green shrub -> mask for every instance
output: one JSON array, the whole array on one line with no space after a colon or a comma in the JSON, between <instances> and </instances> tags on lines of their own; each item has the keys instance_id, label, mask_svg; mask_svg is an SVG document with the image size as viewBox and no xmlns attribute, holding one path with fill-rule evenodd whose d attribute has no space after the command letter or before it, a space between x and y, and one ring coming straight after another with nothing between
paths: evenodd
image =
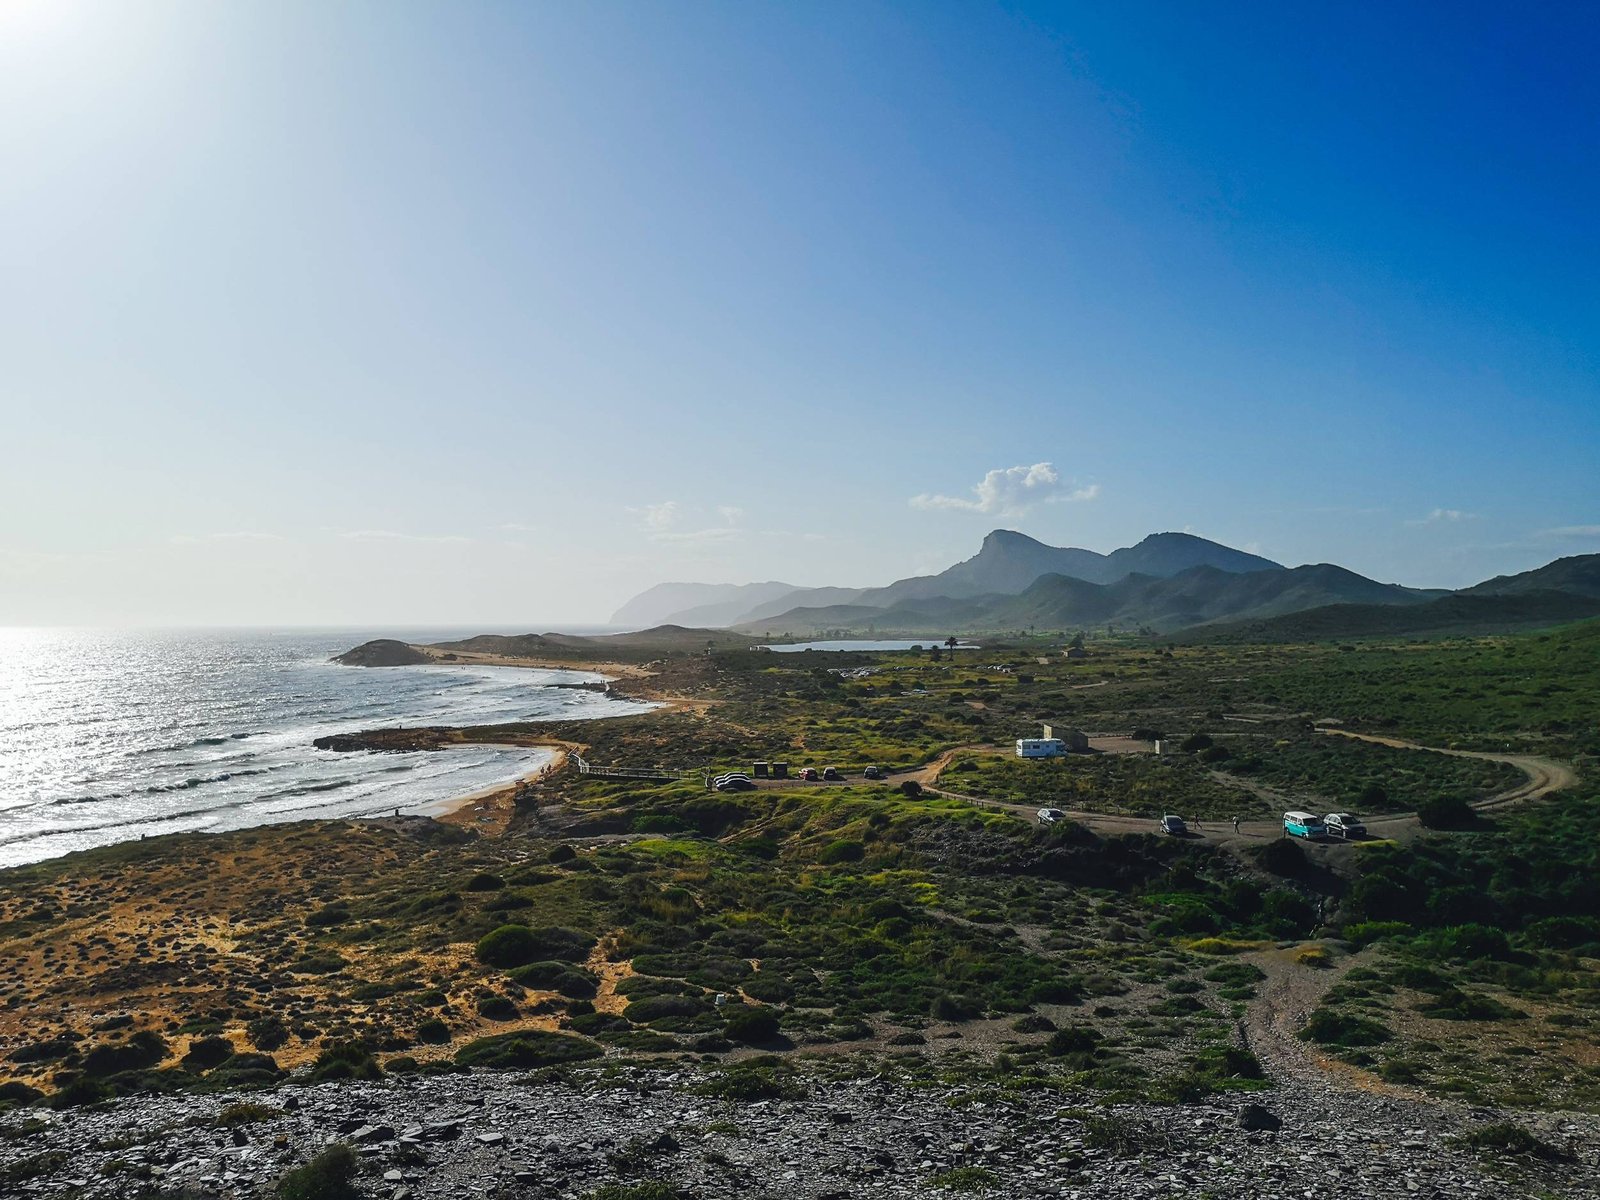
<instances>
[{"instance_id":1,"label":"green shrub","mask_svg":"<svg viewBox=\"0 0 1600 1200\"><path fill-rule=\"evenodd\" d=\"M864 847L861 842L842 838L827 845L818 853L818 862L827 865L858 862L864 857Z\"/></svg>"},{"instance_id":2,"label":"green shrub","mask_svg":"<svg viewBox=\"0 0 1600 1200\"><path fill-rule=\"evenodd\" d=\"M122 1043L105 1043L94 1047L82 1059L82 1069L87 1076L99 1078L128 1071L144 1070L153 1067L166 1057L169 1047L165 1040L154 1031L146 1030L135 1033Z\"/></svg>"},{"instance_id":3,"label":"green shrub","mask_svg":"<svg viewBox=\"0 0 1600 1200\"><path fill-rule=\"evenodd\" d=\"M350 1146L341 1143L329 1146L305 1164L290 1171L279 1180L275 1190L279 1200L350 1200L358 1195L354 1183L358 1170L358 1160Z\"/></svg>"},{"instance_id":4,"label":"green shrub","mask_svg":"<svg viewBox=\"0 0 1600 1200\"><path fill-rule=\"evenodd\" d=\"M727 1017L724 1028L725 1037L736 1043L747 1045L762 1045L772 1042L778 1037L780 1030L779 1018L771 1008L739 1005Z\"/></svg>"},{"instance_id":5,"label":"green shrub","mask_svg":"<svg viewBox=\"0 0 1600 1200\"><path fill-rule=\"evenodd\" d=\"M1363 947L1378 941L1403 936L1411 932L1413 927L1404 921L1392 920L1384 921L1362 921L1346 926L1343 931L1343 937L1357 947Z\"/></svg>"},{"instance_id":6,"label":"green shrub","mask_svg":"<svg viewBox=\"0 0 1600 1200\"><path fill-rule=\"evenodd\" d=\"M479 940L476 947L476 957L487 965L503 968L519 967L541 960L579 961L587 957L597 941L592 936L578 931L555 926L534 928L518 924L507 924L496 929Z\"/></svg>"},{"instance_id":7,"label":"green shrub","mask_svg":"<svg viewBox=\"0 0 1600 1200\"><path fill-rule=\"evenodd\" d=\"M635 1184L614 1183L605 1185L585 1195L584 1200L687 1200L685 1195L668 1182L660 1180L651 1180Z\"/></svg>"},{"instance_id":8,"label":"green shrub","mask_svg":"<svg viewBox=\"0 0 1600 1200\"><path fill-rule=\"evenodd\" d=\"M1468 800L1460 796L1444 796L1427 799L1419 806L1417 814L1419 821L1424 827L1437 830L1459 830L1473 827L1477 822L1477 817Z\"/></svg>"},{"instance_id":9,"label":"green shrub","mask_svg":"<svg viewBox=\"0 0 1600 1200\"><path fill-rule=\"evenodd\" d=\"M231 1042L226 1038L218 1036L208 1036L191 1041L187 1052L181 1061L185 1069L196 1072L202 1072L219 1066L235 1053Z\"/></svg>"},{"instance_id":10,"label":"green shrub","mask_svg":"<svg viewBox=\"0 0 1600 1200\"><path fill-rule=\"evenodd\" d=\"M580 999L590 999L598 993L598 981L594 975L568 963L551 960L547 960L512 969L509 974L514 981L529 989L554 991L565 997Z\"/></svg>"},{"instance_id":11,"label":"green shrub","mask_svg":"<svg viewBox=\"0 0 1600 1200\"><path fill-rule=\"evenodd\" d=\"M1418 1010L1429 1017L1460 1021L1495 1021L1525 1019L1527 1014L1487 996L1465 992L1453 987L1448 987L1431 1000L1419 1006Z\"/></svg>"},{"instance_id":12,"label":"green shrub","mask_svg":"<svg viewBox=\"0 0 1600 1200\"><path fill-rule=\"evenodd\" d=\"M339 925L349 920L351 915L346 906L343 902L336 902L312 911L305 916L304 923L309 927L327 927Z\"/></svg>"},{"instance_id":13,"label":"green shrub","mask_svg":"<svg viewBox=\"0 0 1600 1200\"><path fill-rule=\"evenodd\" d=\"M1526 1129L1507 1123L1497 1123L1473 1129L1461 1137L1461 1143L1479 1153L1494 1156L1513 1155L1535 1157L1553 1161L1563 1161L1572 1158L1567 1151L1544 1141Z\"/></svg>"},{"instance_id":14,"label":"green shrub","mask_svg":"<svg viewBox=\"0 0 1600 1200\"><path fill-rule=\"evenodd\" d=\"M449 1042L451 1038L451 1033L447 1023L434 1017L419 1023L416 1033L417 1040L427 1044L444 1044Z\"/></svg>"},{"instance_id":15,"label":"green shrub","mask_svg":"<svg viewBox=\"0 0 1600 1200\"><path fill-rule=\"evenodd\" d=\"M382 1072L369 1047L358 1042L342 1041L325 1046L313 1064L309 1079L314 1082L357 1079L374 1080L381 1078Z\"/></svg>"},{"instance_id":16,"label":"green shrub","mask_svg":"<svg viewBox=\"0 0 1600 1200\"><path fill-rule=\"evenodd\" d=\"M510 1033L479 1038L462 1047L455 1055L456 1064L466 1066L525 1069L554 1066L596 1058L602 1054L600 1047L582 1038L539 1030L523 1030Z\"/></svg>"},{"instance_id":17,"label":"green shrub","mask_svg":"<svg viewBox=\"0 0 1600 1200\"><path fill-rule=\"evenodd\" d=\"M289 1040L289 1029L277 1015L269 1014L250 1021L246 1027L246 1038L259 1050L270 1052L281 1047Z\"/></svg>"},{"instance_id":18,"label":"green shrub","mask_svg":"<svg viewBox=\"0 0 1600 1200\"><path fill-rule=\"evenodd\" d=\"M981 1002L971 997L944 994L936 997L931 1003L929 1011L931 1016L937 1020L959 1023L977 1019L983 1015L984 1007Z\"/></svg>"},{"instance_id":19,"label":"green shrub","mask_svg":"<svg viewBox=\"0 0 1600 1200\"><path fill-rule=\"evenodd\" d=\"M497 994L480 998L476 1006L479 1015L489 1020L504 1021L515 1019L520 1013L516 1005L509 997Z\"/></svg>"},{"instance_id":20,"label":"green shrub","mask_svg":"<svg viewBox=\"0 0 1600 1200\"><path fill-rule=\"evenodd\" d=\"M799 1093L786 1074L776 1067L753 1063L736 1065L715 1075L697 1088L701 1093L717 1098L740 1102L752 1102L775 1099L795 1098Z\"/></svg>"},{"instance_id":21,"label":"green shrub","mask_svg":"<svg viewBox=\"0 0 1600 1200\"><path fill-rule=\"evenodd\" d=\"M1300 1039L1320 1044L1347 1047L1362 1047L1378 1045L1390 1040L1393 1036L1390 1030L1378 1022L1326 1008L1320 1008L1312 1012L1306 1025L1297 1035Z\"/></svg>"},{"instance_id":22,"label":"green shrub","mask_svg":"<svg viewBox=\"0 0 1600 1200\"><path fill-rule=\"evenodd\" d=\"M465 890L472 892L487 892L498 891L506 887L506 882L501 876L487 872L480 872L469 879L465 886Z\"/></svg>"},{"instance_id":23,"label":"green shrub","mask_svg":"<svg viewBox=\"0 0 1600 1200\"><path fill-rule=\"evenodd\" d=\"M955 1167L935 1175L928 1180L930 1186L954 1192L974 1192L986 1190L998 1183L998 1176L993 1172L985 1168L974 1166Z\"/></svg>"}]
</instances>

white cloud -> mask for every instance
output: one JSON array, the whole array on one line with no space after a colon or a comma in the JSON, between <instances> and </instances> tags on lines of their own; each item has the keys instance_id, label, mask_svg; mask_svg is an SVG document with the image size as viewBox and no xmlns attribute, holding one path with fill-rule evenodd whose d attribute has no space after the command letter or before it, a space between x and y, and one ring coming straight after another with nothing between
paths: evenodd
<instances>
[{"instance_id":1,"label":"white cloud","mask_svg":"<svg viewBox=\"0 0 1600 1200\"><path fill-rule=\"evenodd\" d=\"M1075 487L1066 484L1051 463L1043 462L1031 465L991 470L972 490L973 498L926 493L911 497L911 507L928 510L954 510L1011 516L1022 515L1039 504L1091 500L1100 494L1099 484Z\"/></svg>"},{"instance_id":2,"label":"white cloud","mask_svg":"<svg viewBox=\"0 0 1600 1200\"><path fill-rule=\"evenodd\" d=\"M731 525L736 524L741 520L744 514L744 510L738 506L728 505L718 506L717 511L724 521Z\"/></svg>"},{"instance_id":3,"label":"white cloud","mask_svg":"<svg viewBox=\"0 0 1600 1200\"><path fill-rule=\"evenodd\" d=\"M1445 523L1453 523L1476 518L1476 514L1457 509L1435 508L1423 518L1406 522L1411 525L1425 525Z\"/></svg>"},{"instance_id":4,"label":"white cloud","mask_svg":"<svg viewBox=\"0 0 1600 1200\"><path fill-rule=\"evenodd\" d=\"M653 532L665 530L676 524L682 514L680 505L675 501L670 500L628 509L640 515L643 528Z\"/></svg>"},{"instance_id":5,"label":"white cloud","mask_svg":"<svg viewBox=\"0 0 1600 1200\"><path fill-rule=\"evenodd\" d=\"M730 526L722 526L688 531L660 531L650 534L653 541L668 543L711 543L738 540L744 536L745 530Z\"/></svg>"}]
</instances>

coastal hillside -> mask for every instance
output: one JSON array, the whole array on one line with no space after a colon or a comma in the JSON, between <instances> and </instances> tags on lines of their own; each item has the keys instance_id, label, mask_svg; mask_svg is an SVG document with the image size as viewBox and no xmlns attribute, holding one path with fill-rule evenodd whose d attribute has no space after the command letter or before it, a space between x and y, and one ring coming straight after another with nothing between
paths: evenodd
<instances>
[{"instance_id":1,"label":"coastal hillside","mask_svg":"<svg viewBox=\"0 0 1600 1200\"><path fill-rule=\"evenodd\" d=\"M1549 627L1600 616L1600 598L1549 591L1501 595L1453 594L1434 601L1404 607L1368 604L1335 604L1265 619L1220 623L1186 630L1174 636L1179 643L1291 643L1396 636L1475 636Z\"/></svg>"},{"instance_id":2,"label":"coastal hillside","mask_svg":"<svg viewBox=\"0 0 1600 1200\"><path fill-rule=\"evenodd\" d=\"M623 605L613 620L625 624L647 613L678 624L738 626L775 618L798 608L814 609L856 605L887 609L908 601L944 598L959 599L995 594L1017 595L1048 574L1108 585L1136 573L1164 579L1201 565L1232 573L1282 570L1279 563L1186 533L1170 532L1149 535L1137 544L1105 554L1075 547L1052 547L1015 531L996 529L986 536L977 554L937 574L906 578L877 588L794 588L772 583L742 585L660 584ZM693 598L693 606L667 612L673 602Z\"/></svg>"},{"instance_id":3,"label":"coastal hillside","mask_svg":"<svg viewBox=\"0 0 1600 1200\"><path fill-rule=\"evenodd\" d=\"M1518 574L1496 577L1464 590L1467 595L1506 595L1548 592L1556 592L1600 598L1600 553L1561 558L1539 568Z\"/></svg>"},{"instance_id":4,"label":"coastal hillside","mask_svg":"<svg viewBox=\"0 0 1600 1200\"><path fill-rule=\"evenodd\" d=\"M1425 600L1411 589L1374 581L1329 563L1235 574L1212 566L1196 566L1167 579L1134 573L1111 584L1098 584L1062 575L1045 575L1017 595L988 595L961 599L939 598L907 600L882 609L859 605L796 610L757 624L763 629L797 635L824 629L866 630L907 633L984 632L1034 628L1068 628L1109 623L1173 630L1218 620L1265 617L1336 603L1411 605Z\"/></svg>"}]
</instances>

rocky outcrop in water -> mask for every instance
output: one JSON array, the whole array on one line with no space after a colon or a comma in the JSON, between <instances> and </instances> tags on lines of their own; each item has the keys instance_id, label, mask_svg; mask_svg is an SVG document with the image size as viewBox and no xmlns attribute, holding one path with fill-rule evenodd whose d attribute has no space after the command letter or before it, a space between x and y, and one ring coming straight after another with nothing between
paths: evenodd
<instances>
[{"instance_id":1,"label":"rocky outcrop in water","mask_svg":"<svg viewBox=\"0 0 1600 1200\"><path fill-rule=\"evenodd\" d=\"M423 665L434 661L430 656L412 645L393 639L376 639L365 643L334 657L332 661L345 665L369 667Z\"/></svg>"}]
</instances>

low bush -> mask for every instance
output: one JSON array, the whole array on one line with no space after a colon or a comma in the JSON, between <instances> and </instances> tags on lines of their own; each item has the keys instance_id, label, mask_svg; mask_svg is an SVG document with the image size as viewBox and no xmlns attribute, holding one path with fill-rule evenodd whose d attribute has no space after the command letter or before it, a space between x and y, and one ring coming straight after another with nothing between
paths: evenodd
<instances>
[{"instance_id":1,"label":"low bush","mask_svg":"<svg viewBox=\"0 0 1600 1200\"><path fill-rule=\"evenodd\" d=\"M275 1190L279 1200L351 1200L358 1195L354 1183L359 1167L356 1155L349 1146L341 1143L329 1146L305 1164L290 1171L279 1180Z\"/></svg>"},{"instance_id":2,"label":"low bush","mask_svg":"<svg viewBox=\"0 0 1600 1200\"><path fill-rule=\"evenodd\" d=\"M1552 1161L1565 1161L1572 1157L1567 1151L1544 1141L1522 1127L1506 1123L1496 1123L1471 1130L1460 1138L1462 1144L1482 1154L1497 1156L1511 1155L1535 1157Z\"/></svg>"},{"instance_id":3,"label":"low bush","mask_svg":"<svg viewBox=\"0 0 1600 1200\"><path fill-rule=\"evenodd\" d=\"M818 862L827 865L858 862L863 859L865 851L862 842L854 840L840 839L827 845L818 853Z\"/></svg>"},{"instance_id":4,"label":"low bush","mask_svg":"<svg viewBox=\"0 0 1600 1200\"><path fill-rule=\"evenodd\" d=\"M765 1045L779 1037L780 1023L776 1012L770 1008L740 1005L727 1017L724 1028L724 1034L730 1041L745 1045Z\"/></svg>"},{"instance_id":5,"label":"low bush","mask_svg":"<svg viewBox=\"0 0 1600 1200\"><path fill-rule=\"evenodd\" d=\"M507 969L545 960L573 962L586 958L597 941L593 936L575 930L554 926L534 928L518 924L509 924L500 927L481 938L475 947L478 960L488 965Z\"/></svg>"},{"instance_id":6,"label":"low bush","mask_svg":"<svg viewBox=\"0 0 1600 1200\"><path fill-rule=\"evenodd\" d=\"M512 970L508 973L514 981L530 989L554 991L563 996L578 999L590 999L598 993L598 981L593 974L565 962L548 960L529 964Z\"/></svg>"},{"instance_id":7,"label":"low bush","mask_svg":"<svg viewBox=\"0 0 1600 1200\"><path fill-rule=\"evenodd\" d=\"M1460 830L1473 827L1477 822L1477 817L1468 800L1460 796L1442 796L1428 799L1421 804L1417 813L1419 823L1426 828L1438 830Z\"/></svg>"},{"instance_id":8,"label":"low bush","mask_svg":"<svg viewBox=\"0 0 1600 1200\"><path fill-rule=\"evenodd\" d=\"M1379 1045L1390 1040L1393 1035L1389 1029L1376 1021L1326 1008L1320 1008L1312 1012L1305 1027L1296 1035L1302 1040L1315 1042L1319 1044L1346 1047L1363 1047Z\"/></svg>"},{"instance_id":9,"label":"low bush","mask_svg":"<svg viewBox=\"0 0 1600 1200\"><path fill-rule=\"evenodd\" d=\"M582 1038L539 1030L524 1030L476 1039L457 1051L454 1061L461 1066L528 1069L554 1066L596 1058L602 1054L600 1047Z\"/></svg>"},{"instance_id":10,"label":"low bush","mask_svg":"<svg viewBox=\"0 0 1600 1200\"><path fill-rule=\"evenodd\" d=\"M416 1035L418 1041L428 1044L444 1044L449 1042L451 1038L451 1031L444 1021L436 1018L431 1018L420 1023L417 1028Z\"/></svg>"},{"instance_id":11,"label":"low bush","mask_svg":"<svg viewBox=\"0 0 1600 1200\"><path fill-rule=\"evenodd\" d=\"M165 1040L153 1031L146 1030L135 1033L123 1042L97 1045L83 1056L82 1069L87 1076L98 1078L129 1071L145 1070L155 1066L166 1057L169 1047Z\"/></svg>"},{"instance_id":12,"label":"low bush","mask_svg":"<svg viewBox=\"0 0 1600 1200\"><path fill-rule=\"evenodd\" d=\"M382 1071L370 1048L359 1042L345 1041L331 1044L324 1048L312 1066L310 1078L314 1082L358 1079L365 1080L381 1079Z\"/></svg>"},{"instance_id":13,"label":"low bush","mask_svg":"<svg viewBox=\"0 0 1600 1200\"><path fill-rule=\"evenodd\" d=\"M515 1003L508 997L497 994L481 998L476 1005L479 1015L487 1019L497 1021L506 1021L514 1019L520 1014Z\"/></svg>"},{"instance_id":14,"label":"low bush","mask_svg":"<svg viewBox=\"0 0 1600 1200\"><path fill-rule=\"evenodd\" d=\"M278 1016L270 1014L251 1020L246 1027L246 1037L253 1046L262 1051L270 1052L283 1046L289 1039L289 1029Z\"/></svg>"},{"instance_id":15,"label":"low bush","mask_svg":"<svg viewBox=\"0 0 1600 1200\"><path fill-rule=\"evenodd\" d=\"M1526 1019L1526 1012L1508 1006L1488 996L1464 992L1454 987L1449 987L1425 1003L1418 1006L1418 1011L1429 1017L1458 1021L1497 1021Z\"/></svg>"}]
</instances>

